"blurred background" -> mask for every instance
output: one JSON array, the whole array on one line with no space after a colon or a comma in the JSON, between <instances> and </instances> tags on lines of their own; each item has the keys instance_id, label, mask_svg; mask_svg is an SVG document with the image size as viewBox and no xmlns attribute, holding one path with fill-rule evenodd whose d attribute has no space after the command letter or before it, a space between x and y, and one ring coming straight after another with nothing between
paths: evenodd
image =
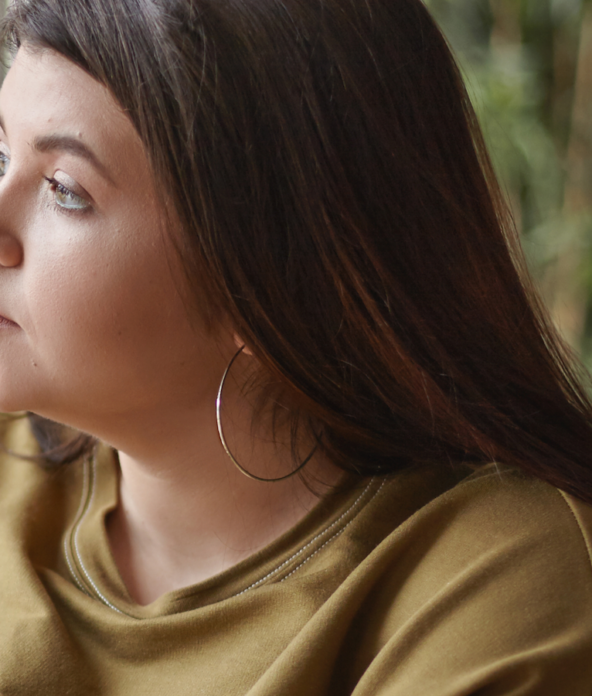
<instances>
[{"instance_id":1,"label":"blurred background","mask_svg":"<svg viewBox=\"0 0 592 696\"><path fill-rule=\"evenodd\" d=\"M461 65L495 165L513 212L532 271L562 333L582 356L588 368L592 370L592 0L425 0L428 6L442 27Z\"/></svg>"},{"instance_id":2,"label":"blurred background","mask_svg":"<svg viewBox=\"0 0 592 696\"><path fill-rule=\"evenodd\" d=\"M592 370L592 0L424 0L442 27L461 65L496 167L523 241L532 272L561 332L582 356L587 367ZM0 0L0 14L4 11L7 0Z\"/></svg>"}]
</instances>

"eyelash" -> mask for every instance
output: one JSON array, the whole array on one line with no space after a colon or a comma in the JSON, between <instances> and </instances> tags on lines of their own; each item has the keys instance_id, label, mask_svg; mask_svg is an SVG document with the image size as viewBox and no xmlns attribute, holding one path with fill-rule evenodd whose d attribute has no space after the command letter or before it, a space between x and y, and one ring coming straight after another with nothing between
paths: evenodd
<instances>
[{"instance_id":1,"label":"eyelash","mask_svg":"<svg viewBox=\"0 0 592 696\"><path fill-rule=\"evenodd\" d=\"M51 190L55 193L56 191L65 195L70 195L78 198L82 198L75 193L53 178L49 177L44 177L45 179L50 185ZM75 209L76 208L69 209L58 204L54 198L53 207L61 213L67 215L81 215L89 213L91 210L90 204L87 208Z\"/></svg>"}]
</instances>

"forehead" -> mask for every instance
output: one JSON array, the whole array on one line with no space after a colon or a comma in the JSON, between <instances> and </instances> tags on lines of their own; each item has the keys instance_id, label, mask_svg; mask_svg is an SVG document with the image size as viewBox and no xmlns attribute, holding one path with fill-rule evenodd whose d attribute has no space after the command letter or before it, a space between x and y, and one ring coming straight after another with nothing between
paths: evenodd
<instances>
[{"instance_id":1,"label":"forehead","mask_svg":"<svg viewBox=\"0 0 592 696\"><path fill-rule=\"evenodd\" d=\"M31 49L26 46L20 48L0 90L0 112L10 144L21 139L28 141L35 137L56 133L69 135L80 139L109 159L109 165L116 174L124 174L129 167L130 161L137 166L141 160L146 160L143 146L131 122L114 99L109 90L76 65L62 56L48 49Z\"/></svg>"}]
</instances>

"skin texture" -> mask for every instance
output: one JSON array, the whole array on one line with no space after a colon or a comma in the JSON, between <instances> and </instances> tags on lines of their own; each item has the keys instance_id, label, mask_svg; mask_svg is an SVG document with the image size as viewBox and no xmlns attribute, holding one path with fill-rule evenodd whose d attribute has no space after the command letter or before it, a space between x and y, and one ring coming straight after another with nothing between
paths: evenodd
<instances>
[{"instance_id":1,"label":"skin texture","mask_svg":"<svg viewBox=\"0 0 592 696\"><path fill-rule=\"evenodd\" d=\"M28 410L96 435L118 449L121 468L120 504L107 523L114 556L131 594L141 604L149 603L166 591L192 584L216 574L256 551L292 526L318 502L297 477L278 484L256 483L239 474L223 452L216 432L214 402L221 374L240 341L227 325L208 332L197 317L190 317L180 289L181 270L157 204L156 187L142 143L109 91L66 59L48 50L33 50L21 47L0 93L0 167L0 314L10 321L0 321L0 411ZM277 476L292 470L286 449L250 434L250 406L238 387L255 365L247 351L237 361L224 393L225 418L234 450L248 468L267 462L260 475ZM339 474L317 455L310 464L310 474L334 484ZM94 157L81 152L81 143ZM305 454L311 443L302 443Z\"/></svg>"}]
</instances>

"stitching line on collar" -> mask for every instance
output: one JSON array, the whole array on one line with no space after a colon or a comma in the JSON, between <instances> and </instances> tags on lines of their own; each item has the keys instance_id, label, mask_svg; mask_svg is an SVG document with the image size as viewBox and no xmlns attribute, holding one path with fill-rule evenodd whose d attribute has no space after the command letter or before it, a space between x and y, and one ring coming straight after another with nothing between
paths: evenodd
<instances>
[{"instance_id":1,"label":"stitching line on collar","mask_svg":"<svg viewBox=\"0 0 592 696\"><path fill-rule=\"evenodd\" d=\"M257 587L278 573L296 558L304 553L317 540L327 534L334 528L338 526L361 502L368 492L374 480L373 478L367 485L364 490L348 509L341 514L334 522L320 532L304 546L296 552L289 558L269 573L240 592L232 596L237 597ZM313 552L302 562L285 577L280 582L284 580L288 577L331 541L344 531L347 526L353 522L359 511L340 529L328 539L317 549ZM385 481L383 481L381 485L370 499L371 500L376 496L383 486Z\"/></svg>"}]
</instances>

